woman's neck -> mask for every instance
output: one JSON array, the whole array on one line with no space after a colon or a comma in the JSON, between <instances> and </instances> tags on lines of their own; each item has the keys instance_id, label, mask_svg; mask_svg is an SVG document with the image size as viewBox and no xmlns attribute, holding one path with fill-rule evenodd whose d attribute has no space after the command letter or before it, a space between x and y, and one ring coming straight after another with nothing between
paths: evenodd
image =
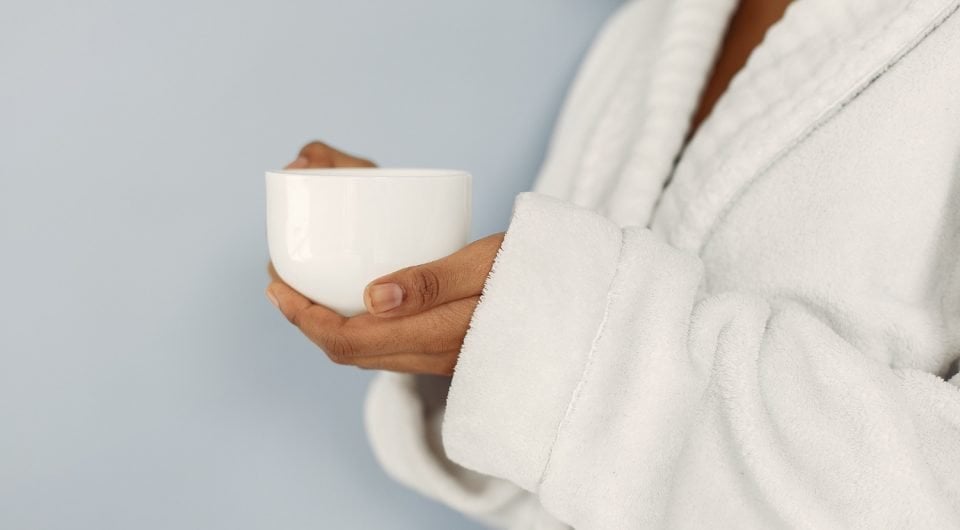
<instances>
[{"instance_id":1,"label":"woman's neck","mask_svg":"<svg viewBox=\"0 0 960 530\"><path fill-rule=\"evenodd\" d=\"M767 30L780 19L791 0L741 0L729 23L727 32L710 76L703 90L698 108L694 114L688 134L688 140L693 135L712 110L715 104L726 90L732 78L745 64L750 54L756 46L760 44Z\"/></svg>"}]
</instances>

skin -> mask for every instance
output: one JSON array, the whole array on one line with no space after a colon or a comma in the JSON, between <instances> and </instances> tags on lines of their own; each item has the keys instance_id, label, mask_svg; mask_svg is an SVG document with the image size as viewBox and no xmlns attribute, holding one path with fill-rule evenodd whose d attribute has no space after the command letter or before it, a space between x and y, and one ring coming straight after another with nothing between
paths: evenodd
<instances>
[{"instance_id":1,"label":"skin","mask_svg":"<svg viewBox=\"0 0 960 530\"><path fill-rule=\"evenodd\" d=\"M324 351L334 363L369 369L379 369L401 372L446 375L451 374L482 288L503 239L503 233L498 233L476 241L444 259L404 269L372 281L364 291L364 302L369 313L350 318L344 317L325 307L313 303L279 279L271 263L267 268L272 280L267 289L267 297L301 332ZM335 149L320 142L311 142L304 147L289 168L374 167L372 162Z\"/></svg>"},{"instance_id":2,"label":"skin","mask_svg":"<svg viewBox=\"0 0 960 530\"><path fill-rule=\"evenodd\" d=\"M709 115L716 103L726 90L735 74L741 70L753 49L761 42L767 30L782 17L791 0L741 0L728 25L728 29L710 77L702 93L699 106L692 119L688 138L692 136L702 123Z\"/></svg>"},{"instance_id":3,"label":"skin","mask_svg":"<svg viewBox=\"0 0 960 530\"><path fill-rule=\"evenodd\" d=\"M280 280L272 266L267 267L272 280L267 289L267 297L293 325L324 351L334 363L364 368L423 374L451 375L456 364L461 346L484 285L505 235L497 233L474 242L448 257L429 263L407 268L374 280L364 290L364 300L368 313L350 318L344 317L325 307L313 303ZM689 138L707 117L735 74L743 67L750 53L761 41L767 29L782 16L790 0L742 0L730 22L728 32L691 123ZM336 149L320 142L312 142L303 147L289 168L374 167L373 162Z\"/></svg>"}]
</instances>

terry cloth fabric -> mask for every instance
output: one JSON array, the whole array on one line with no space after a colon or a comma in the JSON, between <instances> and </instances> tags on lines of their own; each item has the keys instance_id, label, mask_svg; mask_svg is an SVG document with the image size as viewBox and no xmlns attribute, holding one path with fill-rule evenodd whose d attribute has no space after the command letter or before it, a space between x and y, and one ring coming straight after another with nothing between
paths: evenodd
<instances>
[{"instance_id":1,"label":"terry cloth fabric","mask_svg":"<svg viewBox=\"0 0 960 530\"><path fill-rule=\"evenodd\" d=\"M627 3L602 30L570 93L534 193L518 196L508 234L487 283L446 396L448 380L383 373L372 384L365 409L371 444L383 467L398 480L493 527L522 529L715 528L960 528L960 390L953 374L960 351L960 19L958 0L797 0L770 31L685 149L683 138L733 5L733 0L644 0Z\"/></svg>"}]
</instances>

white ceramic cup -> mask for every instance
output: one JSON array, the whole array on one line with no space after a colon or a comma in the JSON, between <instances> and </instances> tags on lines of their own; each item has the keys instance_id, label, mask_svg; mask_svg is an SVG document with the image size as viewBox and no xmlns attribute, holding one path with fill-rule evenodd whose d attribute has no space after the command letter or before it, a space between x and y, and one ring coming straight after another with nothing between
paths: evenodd
<instances>
[{"instance_id":1,"label":"white ceramic cup","mask_svg":"<svg viewBox=\"0 0 960 530\"><path fill-rule=\"evenodd\" d=\"M435 260L455 252L468 242L471 216L471 175L465 171L432 169L343 168L339 169L302 169L266 172L267 214L267 232L270 257L279 276L289 285L313 301L328 307L345 316L353 316L364 312L363 290L370 281L402 268Z\"/></svg>"}]
</instances>

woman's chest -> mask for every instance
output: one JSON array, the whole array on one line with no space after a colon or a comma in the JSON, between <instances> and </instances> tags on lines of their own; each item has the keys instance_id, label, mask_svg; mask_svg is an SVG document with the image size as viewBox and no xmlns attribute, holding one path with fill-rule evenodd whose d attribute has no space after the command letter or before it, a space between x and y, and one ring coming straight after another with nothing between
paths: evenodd
<instances>
[{"instance_id":1,"label":"woman's chest","mask_svg":"<svg viewBox=\"0 0 960 530\"><path fill-rule=\"evenodd\" d=\"M744 67L750 54L756 46L760 44L766 31L782 17L791 0L740 0L727 26L726 32L710 74L701 94L697 108L692 117L688 137L693 136L699 126L710 113L736 73Z\"/></svg>"},{"instance_id":2,"label":"woman's chest","mask_svg":"<svg viewBox=\"0 0 960 530\"><path fill-rule=\"evenodd\" d=\"M878 1L850 2L876 11L865 27L848 27L833 19L834 32L799 38L800 28L815 15L819 0L805 0L795 4L758 49L680 157L659 200L649 225L681 249L701 253L733 211L746 209L747 200L764 181L779 182L781 176L801 175L819 188L831 188L831 178L876 187L871 175L882 170L892 174L904 165L925 175L942 170L941 158L953 156L958 139L948 137L957 121L959 56L954 51L960 44L960 20L958 0L922 0L895 2L881 8ZM613 197L607 208L615 219L629 219L630 196ZM901 182L884 184L884 188L915 185L908 176ZM778 191L796 197L796 184L789 184ZM828 36L847 35L834 40Z\"/></svg>"},{"instance_id":3,"label":"woman's chest","mask_svg":"<svg viewBox=\"0 0 960 530\"><path fill-rule=\"evenodd\" d=\"M657 229L680 246L690 244L684 223L690 223L690 207L701 205L716 212L697 245L688 247L704 259L707 293L737 290L801 299L811 307L820 308L825 318L842 321L853 336L847 338L886 362L938 370L945 351L960 344L960 130L960 56L950 52L960 45L960 15L954 15L831 116L730 195L724 202L711 205L710 187L701 188L686 205L687 217L658 214ZM912 355L898 358L904 351Z\"/></svg>"}]
</instances>

